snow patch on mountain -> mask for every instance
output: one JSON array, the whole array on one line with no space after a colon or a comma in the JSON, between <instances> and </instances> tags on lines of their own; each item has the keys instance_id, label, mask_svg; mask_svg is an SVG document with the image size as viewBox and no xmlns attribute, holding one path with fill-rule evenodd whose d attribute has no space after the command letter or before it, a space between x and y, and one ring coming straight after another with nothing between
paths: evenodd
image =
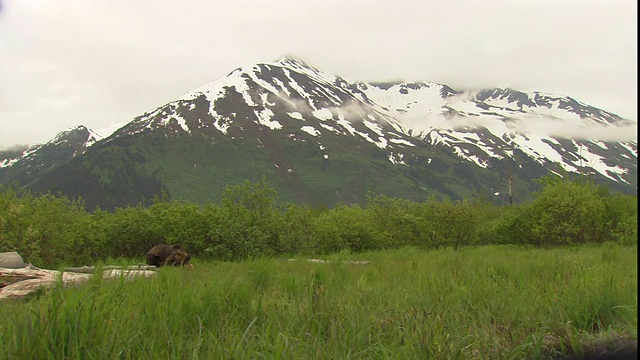
<instances>
[{"instance_id":1,"label":"snow patch on mountain","mask_svg":"<svg viewBox=\"0 0 640 360\"><path fill-rule=\"evenodd\" d=\"M229 126L230 121L217 113L218 112L212 111L211 114L213 116L214 120L213 124L216 129L220 131L224 134L227 135L230 124Z\"/></svg>"},{"instance_id":2,"label":"snow patch on mountain","mask_svg":"<svg viewBox=\"0 0 640 360\"><path fill-rule=\"evenodd\" d=\"M383 137L384 135L383 130L378 124L365 120L362 121L362 122L366 127L370 129L374 132L380 137Z\"/></svg>"},{"instance_id":3,"label":"snow patch on mountain","mask_svg":"<svg viewBox=\"0 0 640 360\"><path fill-rule=\"evenodd\" d=\"M340 125L345 129L352 135L355 135L357 132L355 128L353 127L351 122L346 120L344 114L340 113L339 115L338 113L338 120L335 122Z\"/></svg>"},{"instance_id":4,"label":"snow patch on mountain","mask_svg":"<svg viewBox=\"0 0 640 360\"><path fill-rule=\"evenodd\" d=\"M320 120L329 120L333 119L333 115L329 109L325 108L321 109L312 111L312 115L316 118Z\"/></svg>"},{"instance_id":5,"label":"snow patch on mountain","mask_svg":"<svg viewBox=\"0 0 640 360\"><path fill-rule=\"evenodd\" d=\"M403 117L405 121L411 120L413 113L417 119L436 110L446 104L447 100L441 94L442 86L434 83L403 83L386 86L382 84L368 84L358 83L358 88L366 94L368 98L396 116Z\"/></svg>"},{"instance_id":6,"label":"snow patch on mountain","mask_svg":"<svg viewBox=\"0 0 640 360\"><path fill-rule=\"evenodd\" d=\"M406 140L402 139L394 138L392 138L388 141L394 144L396 144L410 146L414 147L416 145Z\"/></svg>"},{"instance_id":7,"label":"snow patch on mountain","mask_svg":"<svg viewBox=\"0 0 640 360\"><path fill-rule=\"evenodd\" d=\"M9 159L5 159L1 161L0 162L0 168L10 167L11 166L18 162L24 154L24 153L20 156L15 158Z\"/></svg>"},{"instance_id":8,"label":"snow patch on mountain","mask_svg":"<svg viewBox=\"0 0 640 360\"><path fill-rule=\"evenodd\" d=\"M322 123L317 124L321 127L327 130L335 133L340 134L341 132L333 127L325 123L324 123L320 122Z\"/></svg>"},{"instance_id":9,"label":"snow patch on mountain","mask_svg":"<svg viewBox=\"0 0 640 360\"><path fill-rule=\"evenodd\" d=\"M282 129L283 125L278 122L274 120L271 119L274 115L274 113L269 109L264 109L260 111L254 111L254 113L257 117L259 123L273 130L275 130Z\"/></svg>"},{"instance_id":10,"label":"snow patch on mountain","mask_svg":"<svg viewBox=\"0 0 640 360\"><path fill-rule=\"evenodd\" d=\"M631 184L620 175L628 174L628 170L620 167L621 166L607 164L607 160L603 157L590 151L588 147L579 146L580 148L579 153L580 159L579 159L573 163L581 167L585 166L590 168L594 171L614 181L622 181L628 184Z\"/></svg>"},{"instance_id":11,"label":"snow patch on mountain","mask_svg":"<svg viewBox=\"0 0 640 360\"><path fill-rule=\"evenodd\" d=\"M305 100L307 105L312 109L315 111L315 110L319 110L315 105L313 99L310 94L301 87L292 77L291 73L288 69L284 69L284 73L287 77L288 83L297 93L299 95Z\"/></svg>"},{"instance_id":12,"label":"snow patch on mountain","mask_svg":"<svg viewBox=\"0 0 640 360\"><path fill-rule=\"evenodd\" d=\"M218 79L212 82L199 87L196 89L185 94L176 100L176 102L183 101L190 101L204 95L210 104L209 112L215 112L215 101L225 95L228 90L233 89L237 92L240 93L245 103L250 106L255 107L258 105L249 94L250 88L246 80L251 78L250 71L244 68L237 68L226 76Z\"/></svg>"},{"instance_id":13,"label":"snow patch on mountain","mask_svg":"<svg viewBox=\"0 0 640 360\"><path fill-rule=\"evenodd\" d=\"M177 124L184 132L191 133L191 131L187 125L186 120L177 114L173 114L175 115L166 115L162 120L161 118L160 123L163 125Z\"/></svg>"},{"instance_id":14,"label":"snow patch on mountain","mask_svg":"<svg viewBox=\"0 0 640 360\"><path fill-rule=\"evenodd\" d=\"M297 112L290 112L288 113L287 113L291 118L304 121L304 119L301 113Z\"/></svg>"},{"instance_id":15,"label":"snow patch on mountain","mask_svg":"<svg viewBox=\"0 0 640 360\"><path fill-rule=\"evenodd\" d=\"M404 162L403 157L404 159L404 154L400 153L390 152L388 156L389 161L394 164L397 165L408 165Z\"/></svg>"},{"instance_id":16,"label":"snow patch on mountain","mask_svg":"<svg viewBox=\"0 0 640 360\"><path fill-rule=\"evenodd\" d=\"M302 126L300 129L305 132L315 137L320 136L320 132L315 128L311 126Z\"/></svg>"},{"instance_id":17,"label":"snow patch on mountain","mask_svg":"<svg viewBox=\"0 0 640 360\"><path fill-rule=\"evenodd\" d=\"M629 152L629 154L630 154L637 159L638 154L637 151L637 143L623 142L622 142L619 144Z\"/></svg>"}]
</instances>

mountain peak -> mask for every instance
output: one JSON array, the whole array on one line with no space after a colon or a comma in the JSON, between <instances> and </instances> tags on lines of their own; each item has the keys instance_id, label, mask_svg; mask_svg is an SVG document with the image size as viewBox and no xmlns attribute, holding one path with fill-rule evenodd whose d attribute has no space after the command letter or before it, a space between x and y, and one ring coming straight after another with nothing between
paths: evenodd
<instances>
[{"instance_id":1,"label":"mountain peak","mask_svg":"<svg viewBox=\"0 0 640 360\"><path fill-rule=\"evenodd\" d=\"M278 64L280 64L286 66L300 67L309 68L313 68L304 61L296 57L288 55L285 55L280 58L273 63Z\"/></svg>"},{"instance_id":2,"label":"mountain peak","mask_svg":"<svg viewBox=\"0 0 640 360\"><path fill-rule=\"evenodd\" d=\"M266 65L273 65L278 66L298 72L300 72L313 77L316 79L321 79L330 83L334 83L337 79L336 75L329 74L318 68L310 65L304 61L298 58L291 56L284 56L272 63Z\"/></svg>"},{"instance_id":3,"label":"mountain peak","mask_svg":"<svg viewBox=\"0 0 640 360\"><path fill-rule=\"evenodd\" d=\"M85 149L92 145L94 143L100 140L103 137L92 130L83 125L77 125L79 126L74 126L57 134L55 138L48 142L47 144L55 144L66 141L71 143L82 142L81 147Z\"/></svg>"},{"instance_id":4,"label":"mountain peak","mask_svg":"<svg viewBox=\"0 0 640 360\"><path fill-rule=\"evenodd\" d=\"M28 183L50 169L63 164L78 155L84 154L87 149L102 138L102 137L90 129L83 125L71 127L59 133L51 140L43 144L39 144L33 145L21 151L5 152L0 152L0 170L4 170L5 172L0 171L0 182L7 182L16 181L19 183ZM7 172L9 168L14 169Z\"/></svg>"},{"instance_id":5,"label":"mountain peak","mask_svg":"<svg viewBox=\"0 0 640 360\"><path fill-rule=\"evenodd\" d=\"M67 190L70 197L126 192L117 200L95 197L94 206L120 206L149 200L163 189L176 198L197 199L235 182L264 175L278 187L286 190L290 200L331 206L338 202L363 202L368 191L419 199L434 196L462 198L502 185L505 169L510 169L519 180L522 194L535 185L533 179L550 172L592 174L598 182L626 192L637 193L637 138L628 141L637 131L637 124L567 97L503 88L456 91L445 85L427 82L354 83L325 72L296 57L283 56L277 60L243 66L172 101L138 116L101 142L97 151L86 151L89 139L100 139L85 127L80 126L61 132L53 142L18 153L0 152L0 184L14 181L51 192ZM69 162L71 158L82 154L83 161Z\"/></svg>"}]
</instances>

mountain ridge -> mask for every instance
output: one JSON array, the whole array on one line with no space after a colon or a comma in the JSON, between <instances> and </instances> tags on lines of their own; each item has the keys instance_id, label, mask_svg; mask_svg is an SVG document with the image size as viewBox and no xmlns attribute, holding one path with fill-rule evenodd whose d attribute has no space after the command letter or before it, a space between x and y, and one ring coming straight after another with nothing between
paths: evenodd
<instances>
[{"instance_id":1,"label":"mountain ridge","mask_svg":"<svg viewBox=\"0 0 640 360\"><path fill-rule=\"evenodd\" d=\"M127 157L113 157L126 162L133 173L154 183L154 188L189 199L199 197L179 187L189 184L189 175L203 191L214 191L193 169L184 169L185 179L166 169L154 152L164 152L162 146L172 147L179 143L183 148L166 157L177 157L172 167L182 167L187 160L197 170L199 153L233 158L238 164L221 166L225 159L200 161L233 175L224 175L208 171L205 176L217 176L233 183L243 178L255 178L252 173L236 168L244 167L269 176L291 200L302 202L331 196L326 206L341 201L363 202L363 190L377 191L424 198L420 189L424 188L426 195L459 198L478 192L486 193L498 186L507 167L520 169L523 189L532 189L532 178L548 172L589 174L613 188L633 193L637 191L637 141L593 140L588 135L616 134L637 126L634 122L565 96L498 88L457 91L446 85L428 82L352 83L291 57L284 57L273 62L240 67L169 102L136 117L116 131L78 153L93 174L104 172L92 163L99 152L114 152L127 142ZM72 187L39 175L29 178L39 190L58 190ZM7 175L14 166L0 156L0 180L15 179L16 175ZM65 165L70 159L43 167L48 170L59 167L77 170L79 165ZM376 177L376 168L389 179L355 179L359 176ZM307 194L326 187L322 196ZM393 182L397 182L403 191L393 191ZM366 183L370 189L353 189ZM321 183L323 176L330 182L331 186ZM569 128L574 134L559 134ZM216 187L224 186L223 182L215 180Z\"/></svg>"}]
</instances>

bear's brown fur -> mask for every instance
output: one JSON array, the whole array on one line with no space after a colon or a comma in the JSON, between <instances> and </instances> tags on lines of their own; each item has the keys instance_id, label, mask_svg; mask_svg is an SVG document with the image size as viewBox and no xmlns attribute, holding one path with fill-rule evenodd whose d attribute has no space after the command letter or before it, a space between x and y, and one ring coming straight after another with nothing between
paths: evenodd
<instances>
[{"instance_id":1,"label":"bear's brown fur","mask_svg":"<svg viewBox=\"0 0 640 360\"><path fill-rule=\"evenodd\" d=\"M180 245L172 245L160 244L150 249L146 256L146 261L148 265L152 265L157 267L161 267L166 265L171 266L183 266L189 264L190 258L189 254L183 250Z\"/></svg>"}]
</instances>

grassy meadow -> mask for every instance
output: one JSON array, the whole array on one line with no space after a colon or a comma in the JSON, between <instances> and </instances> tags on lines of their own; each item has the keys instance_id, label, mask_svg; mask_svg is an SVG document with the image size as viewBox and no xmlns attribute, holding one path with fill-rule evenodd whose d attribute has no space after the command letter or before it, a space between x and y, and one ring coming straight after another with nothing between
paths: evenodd
<instances>
[{"instance_id":1,"label":"grassy meadow","mask_svg":"<svg viewBox=\"0 0 640 360\"><path fill-rule=\"evenodd\" d=\"M548 359L575 358L616 346L626 339L637 339L637 245L625 246L606 243L545 249L502 245L425 250L409 247L399 249L355 254L345 253L325 257L331 263L311 263L300 257L295 261L260 259L240 262L194 261L194 269L161 268L153 279L103 280L97 275L86 285L67 287L58 286L21 300L0 302L0 359L417 359ZM370 260L369 265L343 264L343 260Z\"/></svg>"}]
</instances>

